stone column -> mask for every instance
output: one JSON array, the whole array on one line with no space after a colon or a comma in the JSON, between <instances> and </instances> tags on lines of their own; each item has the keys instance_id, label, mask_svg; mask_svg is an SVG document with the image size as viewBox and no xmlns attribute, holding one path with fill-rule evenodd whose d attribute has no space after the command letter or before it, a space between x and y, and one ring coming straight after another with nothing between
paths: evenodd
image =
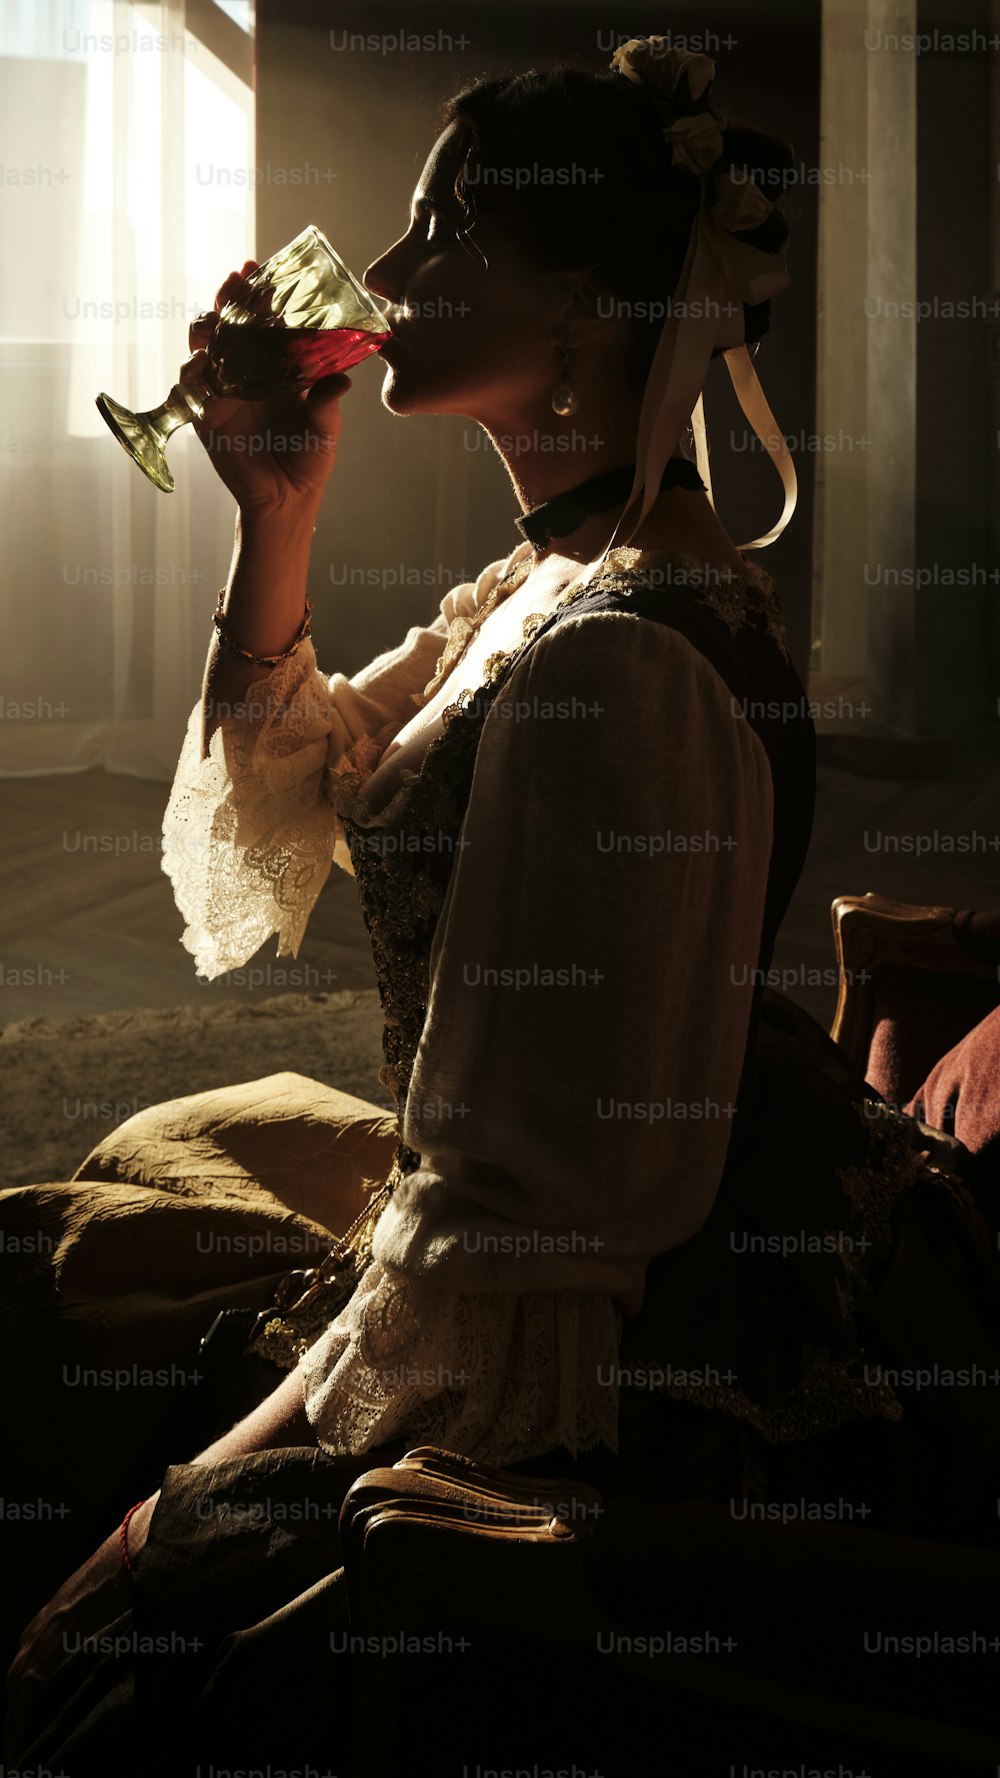
<instances>
[{"instance_id":1,"label":"stone column","mask_svg":"<svg viewBox=\"0 0 1000 1778\"><path fill-rule=\"evenodd\" d=\"M817 433L837 441L837 448L818 452L815 596L822 673L865 680L874 710L872 732L912 733L914 601L911 587L879 584L886 571L912 570L915 550L916 430L916 320L897 319L894 305L916 299L916 80L914 56L879 52L885 35L916 30L916 0L824 0L821 166L838 170L838 177L820 186L820 223Z\"/></svg>"},{"instance_id":2,"label":"stone column","mask_svg":"<svg viewBox=\"0 0 1000 1778\"><path fill-rule=\"evenodd\" d=\"M992 434L989 458L988 498L990 505L990 541L992 562L1000 561L1000 326L994 323L991 336L990 367L992 375ZM1000 296L1000 74L994 61L990 76L990 139L992 178L990 228L990 284L994 298ZM1000 595L992 588L987 603L986 737L991 746L1000 752ZM991 34L1000 38L1000 0L991 0Z\"/></svg>"}]
</instances>

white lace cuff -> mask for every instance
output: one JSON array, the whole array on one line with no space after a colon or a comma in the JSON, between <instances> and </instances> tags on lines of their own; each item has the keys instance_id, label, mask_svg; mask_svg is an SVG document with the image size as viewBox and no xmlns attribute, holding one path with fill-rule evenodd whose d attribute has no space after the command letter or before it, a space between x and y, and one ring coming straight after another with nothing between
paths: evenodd
<instances>
[{"instance_id":1,"label":"white lace cuff","mask_svg":"<svg viewBox=\"0 0 1000 1778\"><path fill-rule=\"evenodd\" d=\"M187 924L181 942L194 957L199 974L213 978L248 961L273 932L278 934L277 956L297 954L310 913L329 874L337 846L347 855L345 836L326 794L330 717L330 688L317 669L310 643L263 680L250 685L245 700L213 733L208 759L201 759L201 705L192 711L163 822L162 868L172 882L176 903Z\"/></svg>"},{"instance_id":2,"label":"white lace cuff","mask_svg":"<svg viewBox=\"0 0 1000 1778\"><path fill-rule=\"evenodd\" d=\"M306 1412L321 1447L332 1455L360 1453L400 1436L435 1444L491 1464L512 1463L564 1447L575 1455L601 1442L617 1452L621 1314L609 1296L579 1292L452 1292L373 1262L366 1268L349 1302L301 1359Z\"/></svg>"}]
</instances>

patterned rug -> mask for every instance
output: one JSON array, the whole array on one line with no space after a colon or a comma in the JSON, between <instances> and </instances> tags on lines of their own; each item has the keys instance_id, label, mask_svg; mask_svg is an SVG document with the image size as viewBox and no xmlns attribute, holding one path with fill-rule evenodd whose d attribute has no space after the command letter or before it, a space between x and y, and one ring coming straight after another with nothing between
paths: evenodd
<instances>
[{"instance_id":1,"label":"patterned rug","mask_svg":"<svg viewBox=\"0 0 1000 1778\"><path fill-rule=\"evenodd\" d=\"M172 1097L251 1080L288 1068L391 1110L394 1102L376 1076L382 1063L382 1016L376 990L283 995L261 1002L111 1013L59 1022L39 1018L8 1024L0 1033L0 1131L3 1146L0 1183L7 1185L67 1181L96 1143L137 1111Z\"/></svg>"}]
</instances>

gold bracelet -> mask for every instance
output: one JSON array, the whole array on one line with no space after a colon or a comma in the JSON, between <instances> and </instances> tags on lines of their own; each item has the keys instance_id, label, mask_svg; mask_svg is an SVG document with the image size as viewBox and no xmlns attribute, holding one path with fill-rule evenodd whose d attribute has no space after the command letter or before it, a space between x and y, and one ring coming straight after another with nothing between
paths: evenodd
<instances>
[{"instance_id":1,"label":"gold bracelet","mask_svg":"<svg viewBox=\"0 0 1000 1778\"><path fill-rule=\"evenodd\" d=\"M225 589L221 589L213 620L220 642L230 653L251 664L270 667L294 656L303 640L311 635L311 619L313 607L307 596L305 602L305 614L298 632L290 646L280 653L268 656L257 655L240 647L230 637L226 628L223 607Z\"/></svg>"}]
</instances>

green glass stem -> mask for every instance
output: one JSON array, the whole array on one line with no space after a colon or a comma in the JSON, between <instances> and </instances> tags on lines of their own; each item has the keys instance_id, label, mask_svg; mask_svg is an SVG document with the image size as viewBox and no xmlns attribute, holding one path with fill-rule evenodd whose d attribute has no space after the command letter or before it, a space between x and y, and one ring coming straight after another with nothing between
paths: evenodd
<instances>
[{"instance_id":1,"label":"green glass stem","mask_svg":"<svg viewBox=\"0 0 1000 1778\"><path fill-rule=\"evenodd\" d=\"M215 398L218 392L205 371L194 371L174 385L165 401L153 410L135 414L105 394L98 396L96 404L100 413L122 446L160 491L173 491L175 483L165 457L167 443L174 432L194 419L202 419L206 403Z\"/></svg>"}]
</instances>

